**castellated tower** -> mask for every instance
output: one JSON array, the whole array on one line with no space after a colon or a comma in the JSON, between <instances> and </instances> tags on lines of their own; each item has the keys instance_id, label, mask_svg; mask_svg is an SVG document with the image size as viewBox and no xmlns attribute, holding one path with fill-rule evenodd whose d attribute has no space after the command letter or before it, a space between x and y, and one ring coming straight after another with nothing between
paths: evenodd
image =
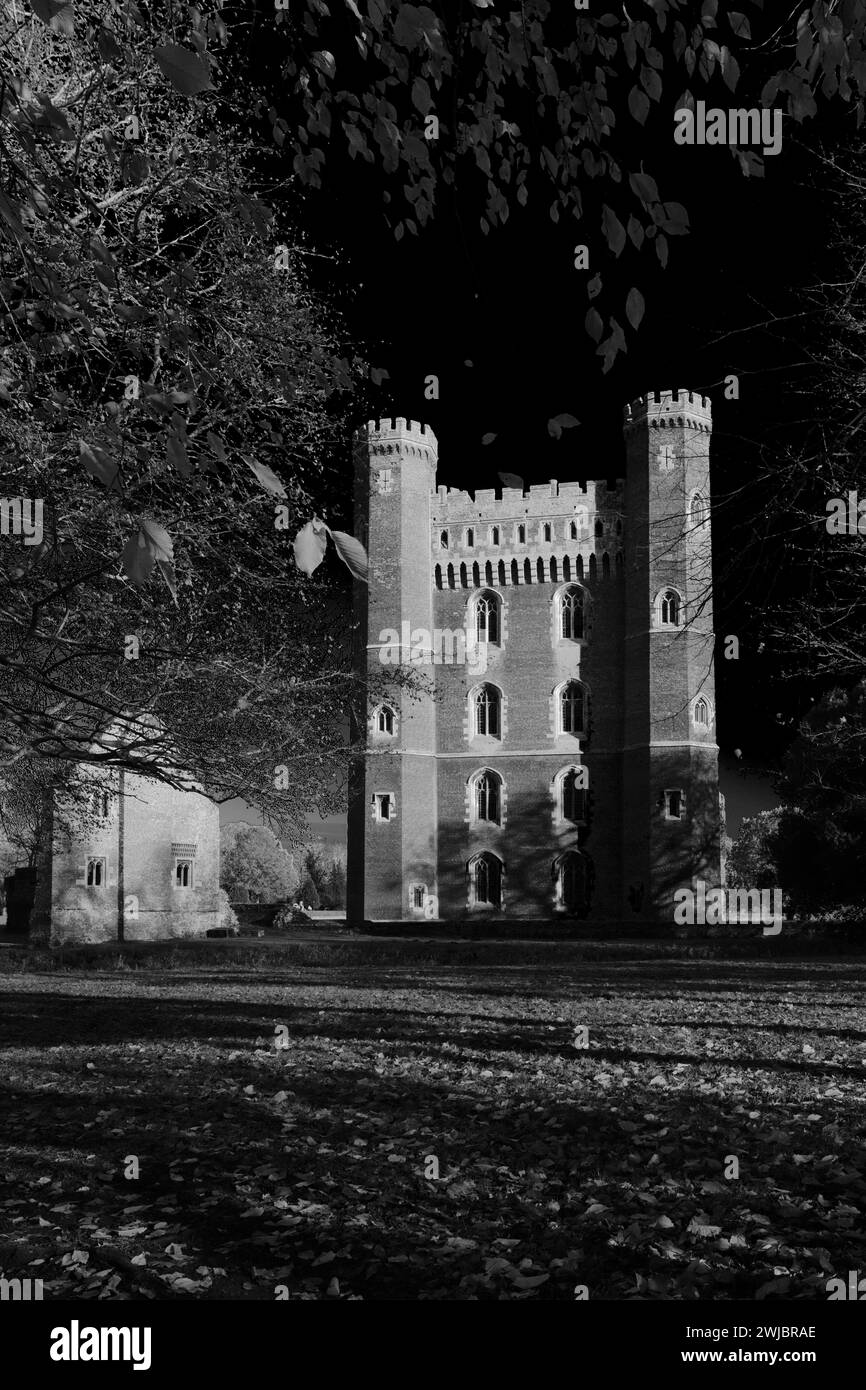
<instances>
[{"instance_id":1,"label":"castellated tower","mask_svg":"<svg viewBox=\"0 0 866 1390\"><path fill-rule=\"evenodd\" d=\"M701 877L710 887L720 883L720 831L714 683L709 462L711 411L710 400L684 390L649 394L625 408L628 522L626 557L624 740L623 744L625 885L644 885L643 913L664 920L671 919L674 892Z\"/></svg>"},{"instance_id":2,"label":"castellated tower","mask_svg":"<svg viewBox=\"0 0 866 1390\"><path fill-rule=\"evenodd\" d=\"M355 590L358 673L366 673L371 691L362 754L353 768L349 810L349 921L567 919L618 922L673 918L673 891L701 876L709 886L719 883L719 830L714 698L708 459L711 407L703 398L679 391L639 400L626 410L627 478L465 492L435 486L437 444L428 428L400 419L369 424L356 441L355 528L370 557L370 581Z\"/></svg>"},{"instance_id":3,"label":"castellated tower","mask_svg":"<svg viewBox=\"0 0 866 1390\"><path fill-rule=\"evenodd\" d=\"M366 730L369 753L362 770L356 767L350 795L348 864L349 914L354 919L400 920L411 916L407 896L410 883L423 883L432 901L436 876L436 823L435 709L432 679L418 690L394 688L370 709ZM355 533L367 549L370 565L368 586L356 586L355 611L359 668L368 672L373 690L407 656L380 643L380 633L412 631L429 632L433 626L430 551L431 498L436 483L437 441L430 428L399 418L370 423L355 441ZM422 682L428 668L419 667Z\"/></svg>"}]
</instances>

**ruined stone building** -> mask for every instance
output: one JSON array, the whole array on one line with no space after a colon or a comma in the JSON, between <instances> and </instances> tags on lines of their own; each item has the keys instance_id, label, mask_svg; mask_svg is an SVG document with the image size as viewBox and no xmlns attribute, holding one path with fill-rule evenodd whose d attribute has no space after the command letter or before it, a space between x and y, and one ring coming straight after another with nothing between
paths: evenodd
<instances>
[{"instance_id":1,"label":"ruined stone building","mask_svg":"<svg viewBox=\"0 0 866 1390\"><path fill-rule=\"evenodd\" d=\"M436 688L421 697L397 685L370 704L365 754L356 764L349 806L349 920L575 917L595 921L671 920L674 890L695 882L720 883L720 830L713 662L709 461L711 410L709 399L682 391L646 395L625 409L625 477L465 492L436 486L437 442L429 428L399 419L368 424L356 445L356 534L369 550L369 585L355 585L359 660L373 682L399 662Z\"/></svg>"}]
</instances>

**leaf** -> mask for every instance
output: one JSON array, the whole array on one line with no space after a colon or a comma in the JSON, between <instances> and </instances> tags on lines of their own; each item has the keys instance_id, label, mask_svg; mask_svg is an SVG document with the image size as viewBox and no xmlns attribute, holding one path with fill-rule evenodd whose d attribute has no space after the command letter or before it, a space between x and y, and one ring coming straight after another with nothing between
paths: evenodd
<instances>
[{"instance_id":1,"label":"leaf","mask_svg":"<svg viewBox=\"0 0 866 1390\"><path fill-rule=\"evenodd\" d=\"M363 545L354 537L341 531L328 531L334 542L337 552L354 577L364 582L368 580L368 558Z\"/></svg>"},{"instance_id":2,"label":"leaf","mask_svg":"<svg viewBox=\"0 0 866 1390\"><path fill-rule=\"evenodd\" d=\"M325 535L320 522L318 529L314 522L308 522L295 537L293 547L295 562L298 568L306 575L310 576L321 563L325 553L326 545Z\"/></svg>"},{"instance_id":3,"label":"leaf","mask_svg":"<svg viewBox=\"0 0 866 1390\"><path fill-rule=\"evenodd\" d=\"M678 202L664 203L665 220L661 223L664 229L669 235L687 235L689 228L689 218L688 213L684 206Z\"/></svg>"},{"instance_id":4,"label":"leaf","mask_svg":"<svg viewBox=\"0 0 866 1390\"><path fill-rule=\"evenodd\" d=\"M248 456L243 456L245 461L264 488L273 494L282 497L287 497L286 488L270 467Z\"/></svg>"},{"instance_id":5,"label":"leaf","mask_svg":"<svg viewBox=\"0 0 866 1390\"><path fill-rule=\"evenodd\" d=\"M164 75L178 91L187 96L193 96L203 91L212 89L209 65L194 53L178 45L170 44L154 49L153 56Z\"/></svg>"},{"instance_id":6,"label":"leaf","mask_svg":"<svg viewBox=\"0 0 866 1390\"><path fill-rule=\"evenodd\" d=\"M138 528L128 540L122 552L122 564L130 580L139 587L146 583L151 574L154 564L158 562L161 573L176 600L176 588L173 565L173 543L169 534L161 524L150 518L141 518Z\"/></svg>"},{"instance_id":7,"label":"leaf","mask_svg":"<svg viewBox=\"0 0 866 1390\"><path fill-rule=\"evenodd\" d=\"M572 428L579 425L580 421L570 414L566 413L562 413L548 420L548 432L553 438L560 439L563 429Z\"/></svg>"},{"instance_id":8,"label":"leaf","mask_svg":"<svg viewBox=\"0 0 866 1390\"><path fill-rule=\"evenodd\" d=\"M390 378L390 374L386 369L380 368L370 368L370 378L374 385L381 385L383 381Z\"/></svg>"},{"instance_id":9,"label":"leaf","mask_svg":"<svg viewBox=\"0 0 866 1390\"><path fill-rule=\"evenodd\" d=\"M495 441L498 436L493 432L488 432L483 435L481 441L482 445L488 445Z\"/></svg>"},{"instance_id":10,"label":"leaf","mask_svg":"<svg viewBox=\"0 0 866 1390\"><path fill-rule=\"evenodd\" d=\"M29 0L30 7L34 14L55 32L71 36L74 32L74 14L72 0Z\"/></svg>"},{"instance_id":11,"label":"leaf","mask_svg":"<svg viewBox=\"0 0 866 1390\"><path fill-rule=\"evenodd\" d=\"M659 200L658 186L653 178L642 171L629 174L629 180L630 188L641 201L648 204L656 204Z\"/></svg>"},{"instance_id":12,"label":"leaf","mask_svg":"<svg viewBox=\"0 0 866 1390\"><path fill-rule=\"evenodd\" d=\"M602 213L602 228L608 244L616 257L620 255L624 247L626 239L626 232L618 218L611 208L605 203Z\"/></svg>"},{"instance_id":13,"label":"leaf","mask_svg":"<svg viewBox=\"0 0 866 1390\"><path fill-rule=\"evenodd\" d=\"M527 1276L516 1274L511 1280L513 1286L519 1289L530 1289L538 1287L549 1279L550 1275L546 1273L538 1276Z\"/></svg>"},{"instance_id":14,"label":"leaf","mask_svg":"<svg viewBox=\"0 0 866 1390\"><path fill-rule=\"evenodd\" d=\"M750 25L746 16L739 12L731 12L728 16L728 21L733 33L739 37L746 39L751 39L751 34Z\"/></svg>"},{"instance_id":15,"label":"leaf","mask_svg":"<svg viewBox=\"0 0 866 1390\"><path fill-rule=\"evenodd\" d=\"M104 483L110 490L120 494L122 490L118 480L119 472L119 466L108 452L97 446L90 446L83 440L79 439L80 458L89 473Z\"/></svg>"},{"instance_id":16,"label":"leaf","mask_svg":"<svg viewBox=\"0 0 866 1390\"><path fill-rule=\"evenodd\" d=\"M638 86L633 86L629 94L628 101L629 110L633 118L640 124L644 124L650 109L650 102L648 96Z\"/></svg>"},{"instance_id":17,"label":"leaf","mask_svg":"<svg viewBox=\"0 0 866 1390\"><path fill-rule=\"evenodd\" d=\"M626 304L626 316L633 329L637 330L644 315L645 309L645 301L640 291L633 286L628 293Z\"/></svg>"},{"instance_id":18,"label":"leaf","mask_svg":"<svg viewBox=\"0 0 866 1390\"><path fill-rule=\"evenodd\" d=\"M517 488L524 491L524 481L520 476L510 473L499 472L497 476L505 487Z\"/></svg>"},{"instance_id":19,"label":"leaf","mask_svg":"<svg viewBox=\"0 0 866 1390\"><path fill-rule=\"evenodd\" d=\"M587 284L587 291L588 297L591 301L601 292L602 286L602 279L600 275L596 273Z\"/></svg>"},{"instance_id":20,"label":"leaf","mask_svg":"<svg viewBox=\"0 0 866 1390\"><path fill-rule=\"evenodd\" d=\"M334 55L329 51L323 50L314 53L311 59L313 66L330 78L334 76L336 67Z\"/></svg>"},{"instance_id":21,"label":"leaf","mask_svg":"<svg viewBox=\"0 0 866 1390\"><path fill-rule=\"evenodd\" d=\"M590 308L587 312L585 320L585 328L587 333L596 343L600 341L603 331L603 321L601 317L594 308Z\"/></svg>"}]
</instances>

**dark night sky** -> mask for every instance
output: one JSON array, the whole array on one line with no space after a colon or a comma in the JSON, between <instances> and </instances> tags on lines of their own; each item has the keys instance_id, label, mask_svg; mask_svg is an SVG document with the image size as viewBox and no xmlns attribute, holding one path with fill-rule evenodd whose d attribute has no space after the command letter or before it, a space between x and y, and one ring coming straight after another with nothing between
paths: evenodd
<instances>
[{"instance_id":1,"label":"dark night sky","mask_svg":"<svg viewBox=\"0 0 866 1390\"><path fill-rule=\"evenodd\" d=\"M639 253L629 243L617 262L604 246L597 215L552 224L548 198L532 197L526 209L513 208L507 226L485 237L478 228L478 206L444 210L419 236L396 243L386 224L379 171L333 152L323 191L304 193L290 212L313 255L307 261L314 285L328 293L374 365L388 369L379 412L424 420L434 428L440 443L439 481L464 488L497 486L497 471L516 472L528 482L614 476L623 472L622 404L648 390L683 387L711 394L714 408L713 483L716 632L740 635L741 660L717 660L718 732L725 790L733 830L742 814L777 801L768 783L756 776L785 746L775 713L802 709L802 690L777 685L772 650L757 657L754 614L787 583L783 556L769 545L745 570L738 562L762 499L722 500L754 475L759 441L790 435L807 388L800 345L815 327L798 316L806 307L803 290L834 268L828 247L833 207L815 150L819 139L845 142L847 117L818 119L805 129L785 121L782 151L765 159L766 177L745 179L727 147L680 147L673 142L672 103L661 103L643 131L632 125L646 168L656 179L663 200L683 202L690 214L692 234L670 239L670 264L662 271L648 241ZM573 269L572 248L579 241L593 246L594 265L618 285L620 305L632 283L644 293L647 311L639 333L606 377L584 326L587 274ZM553 442L545 422L565 410L582 423ZM740 401L724 401L721 386L728 372L739 376ZM424 400L424 378L438 375L441 399ZM493 445L480 445L488 430L499 436ZM715 99L727 108L730 96L723 88Z\"/></svg>"}]
</instances>

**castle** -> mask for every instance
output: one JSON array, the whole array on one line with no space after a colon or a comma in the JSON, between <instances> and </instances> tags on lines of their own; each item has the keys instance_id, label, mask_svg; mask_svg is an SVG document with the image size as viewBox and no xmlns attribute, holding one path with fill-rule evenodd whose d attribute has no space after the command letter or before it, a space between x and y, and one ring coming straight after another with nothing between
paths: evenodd
<instances>
[{"instance_id":1,"label":"castle","mask_svg":"<svg viewBox=\"0 0 866 1390\"><path fill-rule=\"evenodd\" d=\"M355 532L370 555L369 584L355 586L358 663L371 693L364 752L356 761L349 799L348 914L350 922L561 917L613 922L672 920L675 891L700 879L710 886L720 883L720 808L714 698L709 467L710 399L683 390L648 394L625 408L625 478L468 492L436 487L437 442L429 428L401 418L370 423L355 448Z\"/></svg>"}]
</instances>

